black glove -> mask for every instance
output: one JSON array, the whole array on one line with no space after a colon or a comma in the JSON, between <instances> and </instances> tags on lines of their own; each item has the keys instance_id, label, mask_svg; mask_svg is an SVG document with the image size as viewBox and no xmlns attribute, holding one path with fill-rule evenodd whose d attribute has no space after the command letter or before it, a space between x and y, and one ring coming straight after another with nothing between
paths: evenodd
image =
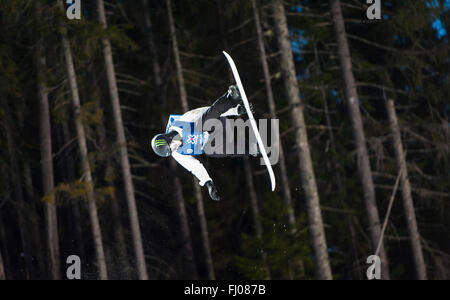
<instances>
[{"instance_id":1,"label":"black glove","mask_svg":"<svg viewBox=\"0 0 450 300\"><path fill-rule=\"evenodd\" d=\"M212 200L219 201L220 201L220 197L216 188L212 180L209 181L205 183L205 185L208 188L209 194Z\"/></svg>"}]
</instances>

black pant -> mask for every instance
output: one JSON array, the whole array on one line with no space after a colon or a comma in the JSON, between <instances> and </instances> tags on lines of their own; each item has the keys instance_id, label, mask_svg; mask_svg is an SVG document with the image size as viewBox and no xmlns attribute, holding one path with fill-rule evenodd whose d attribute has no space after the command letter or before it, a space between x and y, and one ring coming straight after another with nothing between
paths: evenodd
<instances>
[{"instance_id":1,"label":"black pant","mask_svg":"<svg viewBox=\"0 0 450 300\"><path fill-rule=\"evenodd\" d=\"M203 115L202 118L202 127L207 120L212 119L220 119L220 116L227 111L232 108L237 106L241 101L239 100L234 100L231 98L227 98L227 94L224 94L224 95L217 99L208 109Z\"/></svg>"}]
</instances>

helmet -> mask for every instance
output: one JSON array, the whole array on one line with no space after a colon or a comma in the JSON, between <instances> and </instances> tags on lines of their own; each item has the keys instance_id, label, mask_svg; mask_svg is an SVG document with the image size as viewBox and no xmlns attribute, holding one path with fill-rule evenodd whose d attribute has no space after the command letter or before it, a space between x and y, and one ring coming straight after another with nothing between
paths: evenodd
<instances>
[{"instance_id":1,"label":"helmet","mask_svg":"<svg viewBox=\"0 0 450 300\"><path fill-rule=\"evenodd\" d=\"M171 155L171 150L169 145L164 134L158 134L152 139L151 144L153 151L158 155L162 157L167 157Z\"/></svg>"}]
</instances>

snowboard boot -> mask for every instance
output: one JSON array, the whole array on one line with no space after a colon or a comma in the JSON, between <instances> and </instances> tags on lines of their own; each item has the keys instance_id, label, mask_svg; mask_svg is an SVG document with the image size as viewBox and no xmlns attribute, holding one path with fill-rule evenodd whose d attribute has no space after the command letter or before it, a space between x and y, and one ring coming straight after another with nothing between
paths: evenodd
<instances>
[{"instance_id":1,"label":"snowboard boot","mask_svg":"<svg viewBox=\"0 0 450 300\"><path fill-rule=\"evenodd\" d=\"M235 85L231 85L228 90L227 94L227 98L236 103L237 105L237 111L238 115L243 115L247 114L247 112L241 97L239 90ZM252 113L254 113L254 109L252 103L249 103L250 109Z\"/></svg>"},{"instance_id":2,"label":"snowboard boot","mask_svg":"<svg viewBox=\"0 0 450 300\"><path fill-rule=\"evenodd\" d=\"M227 98L236 103L237 104L241 102L242 102L241 96L239 90L235 85L230 85L227 92Z\"/></svg>"},{"instance_id":3,"label":"snowboard boot","mask_svg":"<svg viewBox=\"0 0 450 300\"><path fill-rule=\"evenodd\" d=\"M246 115L247 113L247 111L242 101L239 105L238 103L237 109L237 113L241 116L242 115ZM253 115L255 112L254 113L254 108L252 104L252 103L249 103L250 109Z\"/></svg>"}]
</instances>

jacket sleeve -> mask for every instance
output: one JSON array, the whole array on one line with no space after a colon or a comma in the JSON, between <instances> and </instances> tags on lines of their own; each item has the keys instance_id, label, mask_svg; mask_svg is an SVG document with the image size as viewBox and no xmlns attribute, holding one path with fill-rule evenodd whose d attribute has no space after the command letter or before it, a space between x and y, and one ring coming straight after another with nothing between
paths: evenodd
<instances>
[{"instance_id":1,"label":"jacket sleeve","mask_svg":"<svg viewBox=\"0 0 450 300\"><path fill-rule=\"evenodd\" d=\"M175 151L173 152L172 153L172 157L182 166L198 178L200 186L201 185L202 186L211 179L208 173L201 162L192 156L188 155L183 155Z\"/></svg>"}]
</instances>

